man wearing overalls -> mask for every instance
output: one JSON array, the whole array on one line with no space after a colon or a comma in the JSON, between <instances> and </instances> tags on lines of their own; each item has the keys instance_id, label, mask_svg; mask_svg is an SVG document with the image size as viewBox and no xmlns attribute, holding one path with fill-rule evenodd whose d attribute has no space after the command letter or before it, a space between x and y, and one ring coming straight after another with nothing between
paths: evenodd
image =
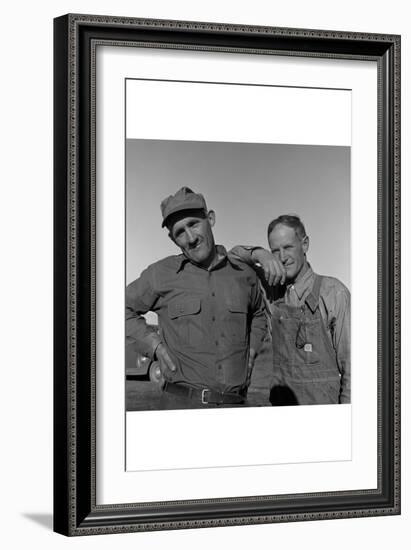
<instances>
[{"instance_id":1,"label":"man wearing overalls","mask_svg":"<svg viewBox=\"0 0 411 550\"><path fill-rule=\"evenodd\" d=\"M306 257L310 241L299 217L292 215L283 215L270 222L268 229L268 240L271 252L261 248L247 247L235 247L232 252L250 265L261 266L268 304L271 314L271 324L273 348L273 365L274 373L270 395L272 405L298 405L350 403L350 292L337 278L322 276L314 273Z\"/></svg>"}]
</instances>

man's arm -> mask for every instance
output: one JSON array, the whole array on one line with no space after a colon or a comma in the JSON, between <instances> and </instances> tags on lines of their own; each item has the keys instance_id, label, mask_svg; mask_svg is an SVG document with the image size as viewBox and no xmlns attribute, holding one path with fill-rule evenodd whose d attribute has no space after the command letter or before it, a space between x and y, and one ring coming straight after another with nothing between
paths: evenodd
<instances>
[{"instance_id":1,"label":"man's arm","mask_svg":"<svg viewBox=\"0 0 411 550\"><path fill-rule=\"evenodd\" d=\"M269 287L279 284L284 284L286 275L285 269L280 261L269 251L261 247L255 246L249 246L237 245L230 250L230 255L257 270L259 276L262 268L264 274L264 278Z\"/></svg>"},{"instance_id":2,"label":"man's arm","mask_svg":"<svg viewBox=\"0 0 411 550\"><path fill-rule=\"evenodd\" d=\"M153 271L154 268L151 266L143 271L140 277L127 286L125 299L126 305L126 343L130 343L135 342L140 352L153 359L156 349L161 342L161 340L156 330L148 325L143 315L149 311L153 311L158 298L153 285L154 276Z\"/></svg>"},{"instance_id":3,"label":"man's arm","mask_svg":"<svg viewBox=\"0 0 411 550\"><path fill-rule=\"evenodd\" d=\"M156 309L156 305L159 295L155 290L154 279L154 267L152 266L143 272L139 278L128 285L126 289L126 343L135 342L140 352L155 360L159 360L162 374L165 379L169 379L169 371L176 372L176 367L170 356L166 347L162 342L160 337L156 330L147 324L143 314Z\"/></svg>"},{"instance_id":4,"label":"man's arm","mask_svg":"<svg viewBox=\"0 0 411 550\"><path fill-rule=\"evenodd\" d=\"M332 329L331 333L333 346L335 350L337 363L341 376L339 403L350 403L351 399L351 378L350 374L351 368L351 352L350 339L351 335L350 324L350 294L347 288L340 283L341 287L336 291L335 300L332 316Z\"/></svg>"}]
</instances>

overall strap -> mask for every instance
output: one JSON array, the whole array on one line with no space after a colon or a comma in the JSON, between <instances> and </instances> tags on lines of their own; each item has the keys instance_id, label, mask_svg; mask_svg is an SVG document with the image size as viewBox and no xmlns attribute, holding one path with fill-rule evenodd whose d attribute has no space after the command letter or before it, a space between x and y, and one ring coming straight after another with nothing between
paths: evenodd
<instances>
[{"instance_id":1,"label":"overall strap","mask_svg":"<svg viewBox=\"0 0 411 550\"><path fill-rule=\"evenodd\" d=\"M306 303L309 307L312 313L314 313L318 307L319 305L319 301L320 289L322 280L322 276L314 274L314 282L312 290L305 300Z\"/></svg>"}]
</instances>

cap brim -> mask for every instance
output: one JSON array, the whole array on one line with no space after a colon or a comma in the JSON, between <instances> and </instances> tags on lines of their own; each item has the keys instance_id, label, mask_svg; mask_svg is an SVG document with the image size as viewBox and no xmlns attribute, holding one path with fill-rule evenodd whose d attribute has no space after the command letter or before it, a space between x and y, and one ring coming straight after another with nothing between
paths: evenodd
<instances>
[{"instance_id":1,"label":"cap brim","mask_svg":"<svg viewBox=\"0 0 411 550\"><path fill-rule=\"evenodd\" d=\"M198 206L198 204L196 205L187 205L176 207L177 208L171 210L163 220L161 227L165 227L167 224L167 222L171 216L179 212L182 212L187 210L194 211L201 211L206 214L206 209L202 206Z\"/></svg>"}]
</instances>

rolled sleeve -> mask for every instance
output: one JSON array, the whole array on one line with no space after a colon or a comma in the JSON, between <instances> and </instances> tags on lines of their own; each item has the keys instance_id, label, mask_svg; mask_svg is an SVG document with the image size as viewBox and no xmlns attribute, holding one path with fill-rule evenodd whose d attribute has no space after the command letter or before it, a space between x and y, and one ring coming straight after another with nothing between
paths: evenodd
<instances>
[{"instance_id":1,"label":"rolled sleeve","mask_svg":"<svg viewBox=\"0 0 411 550\"><path fill-rule=\"evenodd\" d=\"M255 263L252 258L252 252L257 249L263 249L259 246L236 245L229 252L230 256L252 267L256 264Z\"/></svg>"}]
</instances>

